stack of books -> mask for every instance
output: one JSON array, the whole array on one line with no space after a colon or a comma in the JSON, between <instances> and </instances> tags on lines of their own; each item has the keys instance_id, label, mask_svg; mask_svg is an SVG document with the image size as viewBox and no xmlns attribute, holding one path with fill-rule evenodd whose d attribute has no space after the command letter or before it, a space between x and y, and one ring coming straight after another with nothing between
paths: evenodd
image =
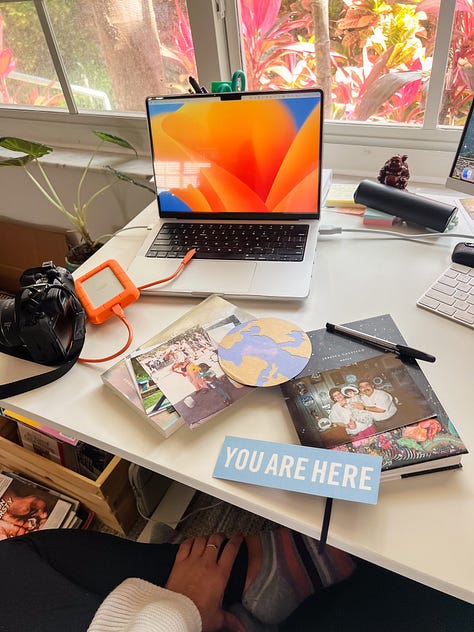
<instances>
[{"instance_id":1,"label":"stack of books","mask_svg":"<svg viewBox=\"0 0 474 632\"><path fill-rule=\"evenodd\" d=\"M96 480L114 456L103 450L90 445L84 442L66 435L54 429L29 419L22 415L6 408L0 408L0 416L16 422L19 442L26 449L59 464L92 480Z\"/></svg>"},{"instance_id":2,"label":"stack of books","mask_svg":"<svg viewBox=\"0 0 474 632\"><path fill-rule=\"evenodd\" d=\"M0 474L0 540L14 537L42 529L63 528L87 528L94 517L92 512L85 511L77 500L46 487L14 473L4 472Z\"/></svg>"},{"instance_id":3,"label":"stack of books","mask_svg":"<svg viewBox=\"0 0 474 632\"><path fill-rule=\"evenodd\" d=\"M417 362L403 362L393 353L383 353L369 345L321 329L308 332L312 345L312 356L304 371L292 380L282 385L281 389L292 420L302 445L344 451L382 456L382 481L460 467L463 454L467 453L467 449ZM386 314L348 324L349 328L400 344L405 342L391 315Z\"/></svg>"}]
</instances>

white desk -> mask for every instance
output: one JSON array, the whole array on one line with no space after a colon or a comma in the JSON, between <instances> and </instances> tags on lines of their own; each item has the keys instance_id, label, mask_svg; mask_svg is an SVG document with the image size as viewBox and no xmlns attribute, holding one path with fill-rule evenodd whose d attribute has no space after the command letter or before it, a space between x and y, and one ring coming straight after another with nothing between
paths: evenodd
<instances>
[{"instance_id":1,"label":"white desk","mask_svg":"<svg viewBox=\"0 0 474 632\"><path fill-rule=\"evenodd\" d=\"M356 555L474 604L474 457L473 384L474 332L415 307L415 301L449 262L451 251L458 238L434 238L429 245L345 233L319 239L311 296L303 303L238 301L239 305L258 316L275 316L289 319L307 329L323 327L326 321L341 323L390 312L409 344L437 355L436 364L422 364L427 376L472 454L463 457L464 468L459 471L438 473L382 484L377 506L338 501L334 502L328 542ZM3 405L183 483L312 536L319 537L324 507L322 498L215 479L211 475L225 434L297 444L297 437L278 388L257 391L194 431L184 428L165 440L101 383L100 373L114 362L97 365L77 365L68 375L47 387L9 399ZM200 301L196 299L143 297L126 311L135 332L134 348ZM116 318L99 327L88 327L85 355L99 357L113 352L126 337L125 328ZM125 267L143 240L143 230L122 232L83 267L84 272L109 256L118 259ZM24 362L0 355L0 380L4 382L25 375ZM360 227L361 219L327 212L322 223ZM132 222L140 226L154 220L156 209L152 204ZM456 232L465 232L466 226L461 223Z\"/></svg>"}]
</instances>

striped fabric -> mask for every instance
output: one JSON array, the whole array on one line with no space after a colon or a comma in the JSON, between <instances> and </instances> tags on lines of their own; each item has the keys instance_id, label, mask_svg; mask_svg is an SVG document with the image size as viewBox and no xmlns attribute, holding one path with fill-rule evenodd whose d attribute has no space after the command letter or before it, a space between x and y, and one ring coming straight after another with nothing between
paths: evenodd
<instances>
[{"instance_id":1,"label":"striped fabric","mask_svg":"<svg viewBox=\"0 0 474 632\"><path fill-rule=\"evenodd\" d=\"M285 620L305 599L317 591L348 578L356 567L351 558L343 552L328 545L321 554L318 550L318 541L283 528L270 531L265 531L260 534L262 545L262 564L258 575L243 595L242 604L259 620L267 624L278 624Z\"/></svg>"}]
</instances>

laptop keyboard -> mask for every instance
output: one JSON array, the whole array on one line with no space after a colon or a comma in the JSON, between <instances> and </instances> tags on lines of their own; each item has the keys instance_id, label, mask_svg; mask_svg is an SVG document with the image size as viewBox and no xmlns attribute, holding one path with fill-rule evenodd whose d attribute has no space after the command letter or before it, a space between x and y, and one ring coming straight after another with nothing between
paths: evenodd
<instances>
[{"instance_id":1,"label":"laptop keyboard","mask_svg":"<svg viewBox=\"0 0 474 632\"><path fill-rule=\"evenodd\" d=\"M184 223L164 223L146 255L147 257L166 258L182 258L192 247L198 250L193 258L204 259L279 261L290 261L297 262L303 260L309 228L308 224L287 224L283 225L210 223L195 224Z\"/></svg>"},{"instance_id":2,"label":"laptop keyboard","mask_svg":"<svg viewBox=\"0 0 474 632\"><path fill-rule=\"evenodd\" d=\"M417 301L417 305L454 321L468 326L474 329L474 268L455 263L452 263L429 288L425 292L421 298Z\"/></svg>"}]
</instances>

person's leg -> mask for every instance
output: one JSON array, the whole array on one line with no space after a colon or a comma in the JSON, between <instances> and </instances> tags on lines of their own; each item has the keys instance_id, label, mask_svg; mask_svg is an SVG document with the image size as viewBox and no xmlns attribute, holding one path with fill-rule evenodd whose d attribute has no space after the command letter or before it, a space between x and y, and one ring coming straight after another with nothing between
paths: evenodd
<instances>
[{"instance_id":1,"label":"person's leg","mask_svg":"<svg viewBox=\"0 0 474 632\"><path fill-rule=\"evenodd\" d=\"M328 632L339 632L347 630L369 632L473 632L474 606L368 562L358 558L356 571L347 582L331 587L322 594L311 597L280 627L282 632L312 632L316 629Z\"/></svg>"},{"instance_id":2,"label":"person's leg","mask_svg":"<svg viewBox=\"0 0 474 632\"><path fill-rule=\"evenodd\" d=\"M165 585L174 562L179 545L163 543L139 543L100 532L58 529L41 531L24 536L29 539L40 557L65 577L82 587L104 597L127 577L138 577L160 586ZM247 568L247 551L244 543L237 557L226 592L225 601L232 602L240 600L243 590Z\"/></svg>"},{"instance_id":3,"label":"person's leg","mask_svg":"<svg viewBox=\"0 0 474 632\"><path fill-rule=\"evenodd\" d=\"M1 632L16 632L21 629L33 632L83 632L88 626L101 602L115 587L128 577L139 577L157 585L165 585L174 562L178 545L138 543L107 534L90 531L54 529L40 531L0 542L0 565L4 578L10 578L2 584L2 600L6 605L2 607L0 626ZM247 568L247 550L244 543L239 552L226 590L225 603L231 604L241 599Z\"/></svg>"},{"instance_id":4,"label":"person's leg","mask_svg":"<svg viewBox=\"0 0 474 632\"><path fill-rule=\"evenodd\" d=\"M178 545L138 543L106 534L79 530L43 530L0 543L0 564L6 577L14 575L18 578L18 564L12 550L21 550L24 561L20 564L28 578L28 590L20 589L21 583L16 583L11 595L15 594L14 603L18 603L18 595L30 594L37 603L50 604L52 592L59 595L64 592L63 597L53 599L56 604L64 603L67 615L76 607L79 611L78 620L93 614L104 597L127 577L138 577L161 586L165 585L175 559ZM321 588L342 580L351 574L353 566L349 557L328 545L322 555L317 552L318 541L281 528L252 536L248 536L239 551L224 597L224 608L241 601L250 613L263 622L273 623L282 621L309 595ZM35 611L30 610L31 598L22 614L30 623ZM33 628L29 625L28 630L53 630L61 628ZM46 579L41 581L42 573ZM14 610L8 614L13 617Z\"/></svg>"},{"instance_id":5,"label":"person's leg","mask_svg":"<svg viewBox=\"0 0 474 632\"><path fill-rule=\"evenodd\" d=\"M82 632L86 630L102 600L101 597L67 579L40 556L26 536L0 541L0 566L2 573L0 628L3 632L18 632L23 629L32 632Z\"/></svg>"},{"instance_id":6,"label":"person's leg","mask_svg":"<svg viewBox=\"0 0 474 632\"><path fill-rule=\"evenodd\" d=\"M93 531L56 529L39 531L23 536L41 559L70 581L87 590L104 597L127 577L138 577L159 585L164 585L173 564L178 546L171 544L155 544L139 543L112 535Z\"/></svg>"}]
</instances>

